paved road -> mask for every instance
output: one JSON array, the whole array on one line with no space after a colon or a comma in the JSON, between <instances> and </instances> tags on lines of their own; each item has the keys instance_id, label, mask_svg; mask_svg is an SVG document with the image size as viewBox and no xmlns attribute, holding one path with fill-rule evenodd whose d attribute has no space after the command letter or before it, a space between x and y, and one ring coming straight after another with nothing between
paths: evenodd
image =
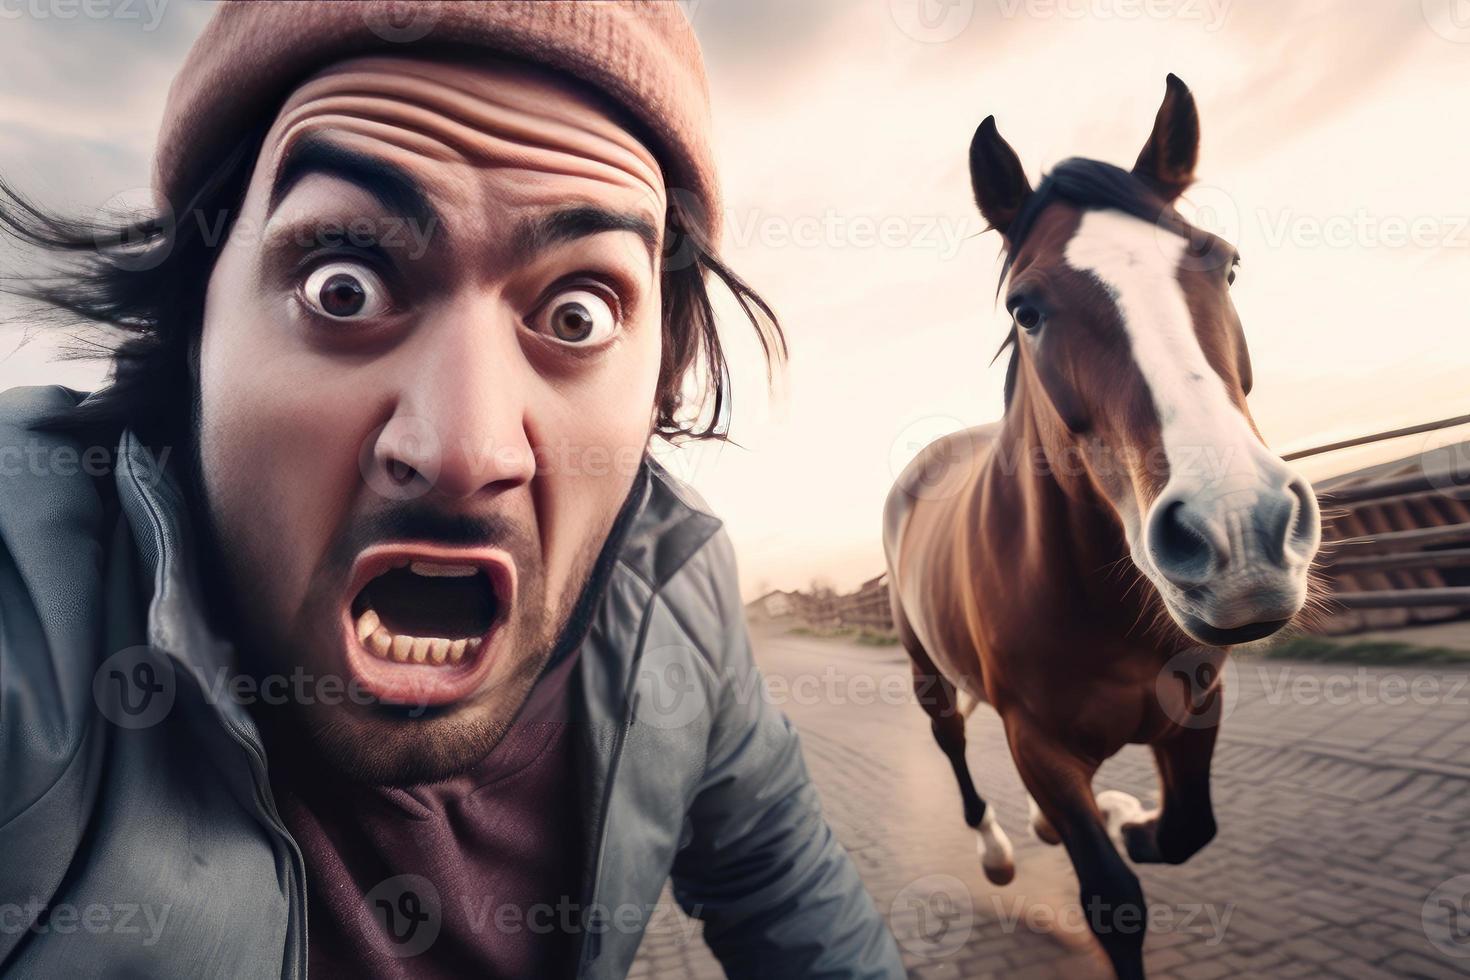
<instances>
[{"instance_id":1,"label":"paved road","mask_svg":"<svg viewBox=\"0 0 1470 980\"><path fill-rule=\"evenodd\" d=\"M1203 980L1219 977L1470 977L1470 672L1247 663L1236 663L1214 770L1219 836L1186 866L1140 868L1151 916L1145 958L1152 977ZM775 700L796 724L827 815L900 941L913 977L1107 978L1111 975L1076 909L1076 883L1062 849L1043 846L1027 833L1025 797L994 714L983 707L969 722L969 760L978 784L1016 845L1017 878L1004 888L983 878L950 772L906 686L907 664L897 647L878 648L785 635L757 638L757 656ZM695 930L669 925L645 939L633 977L721 977ZM1156 782L1147 750L1131 748L1102 768L1096 786L1126 790L1153 806Z\"/></svg>"}]
</instances>

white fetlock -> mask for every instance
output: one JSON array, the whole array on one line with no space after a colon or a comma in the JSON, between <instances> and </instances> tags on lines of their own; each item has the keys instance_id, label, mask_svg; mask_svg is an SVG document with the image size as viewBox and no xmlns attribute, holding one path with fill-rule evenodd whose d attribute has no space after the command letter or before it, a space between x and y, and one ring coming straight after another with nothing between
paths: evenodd
<instances>
[{"instance_id":1,"label":"white fetlock","mask_svg":"<svg viewBox=\"0 0 1470 980\"><path fill-rule=\"evenodd\" d=\"M1158 811L1146 811L1140 801L1130 794L1115 790L1107 790L1096 795L1096 802L1105 820L1107 831L1117 847L1126 854L1127 848L1122 833L1122 828L1126 825L1144 823L1156 816Z\"/></svg>"},{"instance_id":2,"label":"white fetlock","mask_svg":"<svg viewBox=\"0 0 1470 980\"><path fill-rule=\"evenodd\" d=\"M977 851L981 859L982 867L988 879L995 884L1007 884L1014 878L1015 869L1012 845L1005 832L996 819L993 808L988 807L977 830Z\"/></svg>"}]
</instances>

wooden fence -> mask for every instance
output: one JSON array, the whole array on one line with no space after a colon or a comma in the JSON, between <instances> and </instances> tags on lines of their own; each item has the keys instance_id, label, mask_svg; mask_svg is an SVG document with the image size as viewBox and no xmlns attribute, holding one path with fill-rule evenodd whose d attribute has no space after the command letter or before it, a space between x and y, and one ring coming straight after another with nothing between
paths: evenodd
<instances>
[{"instance_id":1,"label":"wooden fence","mask_svg":"<svg viewBox=\"0 0 1470 980\"><path fill-rule=\"evenodd\" d=\"M1328 633L1348 633L1457 618L1470 610L1470 468L1470 443L1462 443L1320 482L1317 489L1324 515L1320 567L1330 588L1329 609L1318 629Z\"/></svg>"}]
</instances>

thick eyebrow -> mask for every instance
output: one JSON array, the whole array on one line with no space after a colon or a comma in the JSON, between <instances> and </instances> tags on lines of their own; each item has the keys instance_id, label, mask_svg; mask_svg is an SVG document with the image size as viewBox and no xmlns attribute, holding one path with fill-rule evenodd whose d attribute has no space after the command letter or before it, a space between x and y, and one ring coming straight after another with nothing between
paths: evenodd
<instances>
[{"instance_id":1,"label":"thick eyebrow","mask_svg":"<svg viewBox=\"0 0 1470 980\"><path fill-rule=\"evenodd\" d=\"M512 249L513 260L524 264L553 246L607 232L632 232L639 237L655 264L660 252L661 242L659 231L648 219L638 214L615 211L595 205L575 205L535 216L522 222L513 238Z\"/></svg>"},{"instance_id":2,"label":"thick eyebrow","mask_svg":"<svg viewBox=\"0 0 1470 980\"><path fill-rule=\"evenodd\" d=\"M420 184L405 170L380 158L348 149L319 134L308 134L291 146L277 168L269 199L268 216L273 213L293 187L308 175L321 174L354 184L370 194L390 213L416 223L420 228L442 229L439 216Z\"/></svg>"}]
</instances>

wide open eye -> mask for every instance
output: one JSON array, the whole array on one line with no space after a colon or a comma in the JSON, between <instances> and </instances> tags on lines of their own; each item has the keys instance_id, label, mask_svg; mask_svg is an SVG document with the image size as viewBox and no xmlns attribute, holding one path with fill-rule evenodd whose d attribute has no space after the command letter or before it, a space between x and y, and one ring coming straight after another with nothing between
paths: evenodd
<instances>
[{"instance_id":1,"label":"wide open eye","mask_svg":"<svg viewBox=\"0 0 1470 980\"><path fill-rule=\"evenodd\" d=\"M528 325L534 330L566 344L578 346L595 346L611 337L618 327L618 316L606 298L585 287L570 289L557 294L541 307L531 318Z\"/></svg>"},{"instance_id":2,"label":"wide open eye","mask_svg":"<svg viewBox=\"0 0 1470 980\"><path fill-rule=\"evenodd\" d=\"M313 312L328 319L349 321L370 319L383 314L390 308L387 290L378 275L361 263L338 261L322 265L308 276L302 288L302 299Z\"/></svg>"},{"instance_id":3,"label":"wide open eye","mask_svg":"<svg viewBox=\"0 0 1470 980\"><path fill-rule=\"evenodd\" d=\"M1040 327L1044 319L1039 309L1028 304L1022 303L1015 307L1013 311L1013 317L1017 325L1027 332L1033 332Z\"/></svg>"}]
</instances>

